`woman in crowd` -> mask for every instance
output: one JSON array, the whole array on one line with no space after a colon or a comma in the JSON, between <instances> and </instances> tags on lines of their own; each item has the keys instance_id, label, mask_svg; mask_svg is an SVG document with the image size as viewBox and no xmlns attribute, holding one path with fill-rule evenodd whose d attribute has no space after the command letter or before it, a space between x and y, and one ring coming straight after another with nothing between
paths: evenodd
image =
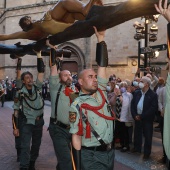
<instances>
[{"instance_id":1,"label":"woman in crowd","mask_svg":"<svg viewBox=\"0 0 170 170\"><path fill-rule=\"evenodd\" d=\"M132 97L132 94L128 92L127 91L128 86L126 82L124 81L123 80L120 84L119 89L120 87L120 99L122 106L121 105L120 118L117 120L120 122L119 125L120 138L120 142L121 146L122 147L121 152L125 152L129 150L130 149L129 142L129 128L131 128L133 124L133 119L131 115L131 111L130 109Z\"/></svg>"}]
</instances>

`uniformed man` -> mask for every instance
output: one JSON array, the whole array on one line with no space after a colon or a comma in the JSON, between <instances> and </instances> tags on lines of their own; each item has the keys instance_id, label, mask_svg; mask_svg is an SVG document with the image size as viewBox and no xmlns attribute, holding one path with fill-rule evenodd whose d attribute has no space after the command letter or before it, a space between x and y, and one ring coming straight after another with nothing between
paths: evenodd
<instances>
[{"instance_id":1,"label":"uniformed man","mask_svg":"<svg viewBox=\"0 0 170 170\"><path fill-rule=\"evenodd\" d=\"M1 80L0 87L0 95L1 103L1 107L5 106L4 105L6 92L6 85L4 80Z\"/></svg>"},{"instance_id":2,"label":"uniformed man","mask_svg":"<svg viewBox=\"0 0 170 170\"><path fill-rule=\"evenodd\" d=\"M72 135L72 140L74 161L73 164L76 168L76 170L80 170L81 168L84 170L98 170L96 169L105 170L113 170L114 160L113 137L113 133L114 116L111 111L106 98L106 88L108 80L106 78L106 68L108 64L108 56L106 44L104 41L104 37L105 31L98 32L94 26L96 36L98 40L96 55L96 59L98 66L98 70L97 75L93 69L86 69L81 72L78 77L78 81L80 85L81 90L79 94L79 97L75 99L71 106L69 115L71 128L70 127L70 132ZM81 159L79 158L81 153Z\"/></svg>"},{"instance_id":3,"label":"uniformed man","mask_svg":"<svg viewBox=\"0 0 170 170\"><path fill-rule=\"evenodd\" d=\"M48 45L53 48L51 48L50 60L51 72L50 76L49 81L51 100L51 116L50 120L49 131L51 138L53 142L55 152L57 157L58 163L56 169L59 170L72 170L72 164L70 151L71 135L69 132L70 125L69 124L69 112L71 100L70 94L76 91L75 86L72 85L72 77L70 71L66 70L60 71L61 66L62 58L56 60L55 49L48 43Z\"/></svg>"},{"instance_id":4,"label":"uniformed man","mask_svg":"<svg viewBox=\"0 0 170 170\"><path fill-rule=\"evenodd\" d=\"M19 92L17 92L13 108L14 106L13 124L14 130L13 132L15 136L19 136L20 134L21 140L21 147L20 166L20 170L35 170L35 162L39 154L39 150L41 142L43 127L44 124L43 113L44 102L42 98L40 90L42 89L42 85L44 73L44 64L40 53L37 53L38 58L37 59L37 66L38 74L36 82L36 84L33 83L33 76L30 72L26 72L22 73L21 77L22 83L22 87ZM18 122L18 118L19 112L21 112L22 119L21 128L19 132ZM30 152L30 147L31 141L32 140L31 150Z\"/></svg>"}]
</instances>

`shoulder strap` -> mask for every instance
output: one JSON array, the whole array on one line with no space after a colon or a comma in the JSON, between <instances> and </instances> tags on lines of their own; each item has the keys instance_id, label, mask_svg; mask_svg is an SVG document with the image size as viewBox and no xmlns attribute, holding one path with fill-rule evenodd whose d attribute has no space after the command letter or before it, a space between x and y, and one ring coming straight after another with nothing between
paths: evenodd
<instances>
[{"instance_id":1,"label":"shoulder strap","mask_svg":"<svg viewBox=\"0 0 170 170\"><path fill-rule=\"evenodd\" d=\"M105 143L99 135L94 129L91 125L90 123L91 131L96 138L100 143L102 145L106 144ZM87 118L83 113L82 111L82 120L86 123L87 122ZM79 112L80 108L78 104L77 103L76 107Z\"/></svg>"},{"instance_id":2,"label":"shoulder strap","mask_svg":"<svg viewBox=\"0 0 170 170\"><path fill-rule=\"evenodd\" d=\"M62 84L61 84L57 93L55 105L55 118L57 121L57 111L58 101L60 94L60 92L62 88Z\"/></svg>"}]
</instances>

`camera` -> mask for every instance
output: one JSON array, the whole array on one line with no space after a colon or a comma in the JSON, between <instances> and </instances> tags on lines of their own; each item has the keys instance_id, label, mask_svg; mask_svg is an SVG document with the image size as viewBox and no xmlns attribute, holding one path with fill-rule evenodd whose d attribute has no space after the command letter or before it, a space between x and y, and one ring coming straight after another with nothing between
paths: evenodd
<instances>
[{"instance_id":1,"label":"camera","mask_svg":"<svg viewBox=\"0 0 170 170\"><path fill-rule=\"evenodd\" d=\"M146 68L140 68L140 71L146 71Z\"/></svg>"},{"instance_id":2,"label":"camera","mask_svg":"<svg viewBox=\"0 0 170 170\"><path fill-rule=\"evenodd\" d=\"M110 76L109 81L112 81L114 79L111 77Z\"/></svg>"},{"instance_id":3,"label":"camera","mask_svg":"<svg viewBox=\"0 0 170 170\"><path fill-rule=\"evenodd\" d=\"M57 57L61 57L63 54L63 57L68 58L70 58L71 54L71 51L70 50L62 49L57 49L56 51L56 55Z\"/></svg>"}]
</instances>

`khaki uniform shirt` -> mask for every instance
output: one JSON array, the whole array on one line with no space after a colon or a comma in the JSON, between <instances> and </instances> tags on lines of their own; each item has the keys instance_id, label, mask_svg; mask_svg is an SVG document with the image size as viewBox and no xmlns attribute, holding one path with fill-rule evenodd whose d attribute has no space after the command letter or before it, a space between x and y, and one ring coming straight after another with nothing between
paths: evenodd
<instances>
[{"instance_id":1,"label":"khaki uniform shirt","mask_svg":"<svg viewBox=\"0 0 170 170\"><path fill-rule=\"evenodd\" d=\"M16 79L16 86L17 88L21 88L22 87L22 83L21 79Z\"/></svg>"},{"instance_id":2,"label":"khaki uniform shirt","mask_svg":"<svg viewBox=\"0 0 170 170\"><path fill-rule=\"evenodd\" d=\"M4 90L3 89L3 87L1 83L0 84L0 91Z\"/></svg>"},{"instance_id":3,"label":"khaki uniform shirt","mask_svg":"<svg viewBox=\"0 0 170 170\"><path fill-rule=\"evenodd\" d=\"M166 102L165 105L164 120L164 127L163 138L163 142L166 154L169 160L170 158L170 75L168 72L168 75L166 85L166 100L165 98Z\"/></svg>"},{"instance_id":4,"label":"khaki uniform shirt","mask_svg":"<svg viewBox=\"0 0 170 170\"><path fill-rule=\"evenodd\" d=\"M21 107L21 100L20 102L19 97L21 94L22 93L26 94L31 100L34 100L35 101L30 101L27 97L25 98L29 105L34 108L38 109L42 107L43 106L43 102L42 98L38 92L35 91L35 87L33 85L32 90L32 95L30 96L25 86L23 86L23 88L21 90L17 91L16 96L14 100L14 104L13 106L14 110L19 110ZM23 98L23 112L27 119L27 124L31 124L35 125L35 119L39 116L43 114L43 108L39 110L35 110L29 107L25 101L24 100ZM40 82L37 78L36 83L37 88L40 92L42 89L42 82ZM37 93L37 98L36 97L36 93ZM36 98L37 99L36 100L33 99L35 99Z\"/></svg>"},{"instance_id":5,"label":"khaki uniform shirt","mask_svg":"<svg viewBox=\"0 0 170 170\"><path fill-rule=\"evenodd\" d=\"M57 110L57 121L59 121L63 123L68 125L69 123L69 114L70 104L70 100L69 96L66 96L65 93L65 85L62 85L62 89L61 89L58 101ZM61 84L59 79L59 75L55 76L50 76L49 81L50 90L51 102L51 116L52 118L56 118L55 111L55 105L57 94L58 91ZM75 87L73 85L72 90L75 91Z\"/></svg>"},{"instance_id":6,"label":"khaki uniform shirt","mask_svg":"<svg viewBox=\"0 0 170 170\"><path fill-rule=\"evenodd\" d=\"M107 120L101 117L100 117L92 111L87 110L87 114L88 120L91 125L94 129L99 135L106 144L108 144L112 142L113 140L113 120ZM70 132L72 134L76 134L78 131L79 130L78 125L80 117L80 114L76 107L77 103L79 106L83 103L86 103L92 106L97 106L101 105L102 101L102 98L99 92L99 91L96 92L96 96L95 98L90 95L81 95L84 93L80 92L79 97L75 99L75 100L72 104L70 110L70 114L75 113L76 115L76 119L74 122L70 122L70 127L71 125ZM85 138L86 132L86 125L83 121L83 133L84 135L82 137L82 146L90 147L94 146L98 146L101 145L100 143L92 133L91 134L91 138ZM105 95L106 98L106 86L108 81L104 79L98 78L99 87ZM97 110L101 113L107 116L111 117L111 114L107 107L107 103L105 103L103 108L101 110ZM86 110L82 109L82 112L85 113L85 111Z\"/></svg>"}]
</instances>

